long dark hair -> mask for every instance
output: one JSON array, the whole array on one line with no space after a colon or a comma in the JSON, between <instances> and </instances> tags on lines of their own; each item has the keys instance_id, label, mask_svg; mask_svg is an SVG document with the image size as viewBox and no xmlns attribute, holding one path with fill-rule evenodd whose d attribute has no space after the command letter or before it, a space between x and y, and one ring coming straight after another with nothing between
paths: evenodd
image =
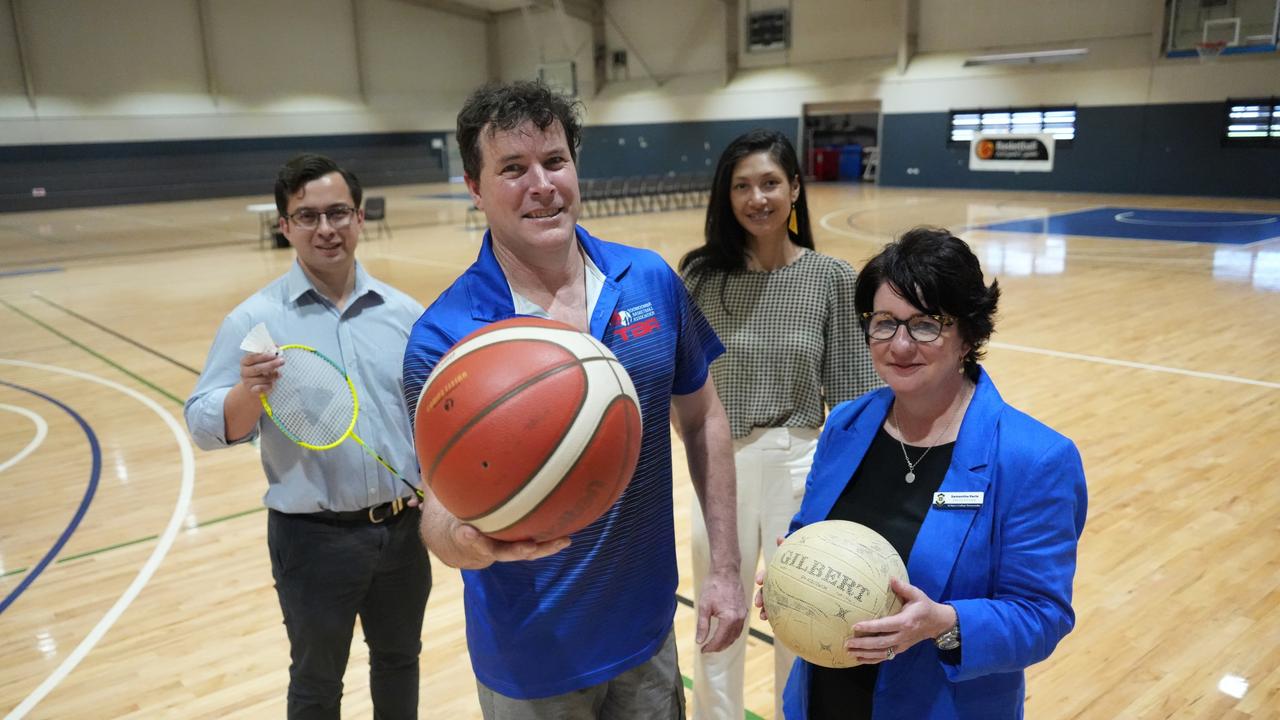
<instances>
[{"instance_id":1,"label":"long dark hair","mask_svg":"<svg viewBox=\"0 0 1280 720\"><path fill-rule=\"evenodd\" d=\"M859 274L855 290L855 308L860 315L874 311L874 296L881 285L888 282L900 296L922 313L949 315L956 318L959 334L970 349L963 361L966 377L977 382L979 361L985 356L985 346L993 332L1000 290L996 279L986 286L979 260L964 241L942 228L916 227L887 245L865 265Z\"/></svg>"},{"instance_id":2,"label":"long dark hair","mask_svg":"<svg viewBox=\"0 0 1280 720\"><path fill-rule=\"evenodd\" d=\"M699 271L712 270L726 273L746 269L747 234L735 217L730 197L734 170L741 159L758 152L767 152L780 167L790 183L798 184L799 190L794 206L797 218L797 232L788 231L789 239L798 246L810 249L814 248L807 207L807 197L797 156L791 141L783 133L765 129L754 129L734 139L720 156L715 172L706 216L704 245L689 252L680 260L679 267L681 273L697 264Z\"/></svg>"}]
</instances>

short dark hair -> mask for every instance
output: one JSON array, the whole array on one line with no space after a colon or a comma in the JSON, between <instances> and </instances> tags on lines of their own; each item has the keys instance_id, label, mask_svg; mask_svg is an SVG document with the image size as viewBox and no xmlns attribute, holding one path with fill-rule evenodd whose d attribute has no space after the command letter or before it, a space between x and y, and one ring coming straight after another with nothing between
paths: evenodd
<instances>
[{"instance_id":1,"label":"short dark hair","mask_svg":"<svg viewBox=\"0 0 1280 720\"><path fill-rule=\"evenodd\" d=\"M790 182L799 184L799 193L795 205L798 232L788 231L790 239L799 246L813 250L814 245L807 207L807 197L796 152L790 140L781 132L765 129L754 129L734 139L723 152L716 167L705 222L704 245L686 254L678 265L683 272L696 262L706 269L728 272L746 269L746 232L735 217L730 196L734 170L739 161L748 156L760 152L767 152L780 167Z\"/></svg>"},{"instance_id":2,"label":"short dark hair","mask_svg":"<svg viewBox=\"0 0 1280 720\"><path fill-rule=\"evenodd\" d=\"M540 81L518 81L507 83L489 83L475 90L467 99L457 117L457 139L465 173L473 179L477 179L484 164L479 141L481 132L487 130L491 138L499 131L511 131L530 121L540 130L546 132L557 120L563 128L571 157L576 164L581 135L580 105L578 101L560 93Z\"/></svg>"},{"instance_id":3,"label":"short dark hair","mask_svg":"<svg viewBox=\"0 0 1280 720\"><path fill-rule=\"evenodd\" d=\"M298 192L305 184L334 172L341 174L349 188L355 207L360 208L363 194L362 187L355 174L342 168L334 161L326 156L310 153L306 153L295 156L279 169L274 189L277 209L281 216L288 216L288 199Z\"/></svg>"},{"instance_id":4,"label":"short dark hair","mask_svg":"<svg viewBox=\"0 0 1280 720\"><path fill-rule=\"evenodd\" d=\"M894 242L887 244L859 273L855 291L855 306L859 315L874 311L874 295L886 281L908 302L923 313L948 315L956 318L959 333L970 349L964 360L965 375L975 382L978 377L978 363L985 354L984 346L992 334L1000 290L996 280L987 286L977 257L963 240L940 228L918 227L905 233Z\"/></svg>"}]
</instances>

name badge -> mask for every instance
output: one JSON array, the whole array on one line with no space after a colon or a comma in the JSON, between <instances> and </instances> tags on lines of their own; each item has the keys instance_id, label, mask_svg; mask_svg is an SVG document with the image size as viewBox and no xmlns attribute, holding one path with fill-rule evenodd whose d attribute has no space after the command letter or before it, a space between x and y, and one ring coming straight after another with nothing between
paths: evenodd
<instances>
[{"instance_id":1,"label":"name badge","mask_svg":"<svg viewBox=\"0 0 1280 720\"><path fill-rule=\"evenodd\" d=\"M933 505L938 508L955 509L978 509L984 504L984 492L937 492L934 496Z\"/></svg>"}]
</instances>

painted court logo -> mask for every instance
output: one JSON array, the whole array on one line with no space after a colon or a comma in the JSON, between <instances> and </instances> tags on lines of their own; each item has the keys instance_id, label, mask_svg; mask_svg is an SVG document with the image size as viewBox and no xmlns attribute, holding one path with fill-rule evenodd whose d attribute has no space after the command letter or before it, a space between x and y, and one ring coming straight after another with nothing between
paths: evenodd
<instances>
[{"instance_id":1,"label":"painted court logo","mask_svg":"<svg viewBox=\"0 0 1280 720\"><path fill-rule=\"evenodd\" d=\"M629 341L660 329L661 325L655 314L651 303L646 302L640 305L615 312L611 318L612 332L623 341Z\"/></svg>"}]
</instances>

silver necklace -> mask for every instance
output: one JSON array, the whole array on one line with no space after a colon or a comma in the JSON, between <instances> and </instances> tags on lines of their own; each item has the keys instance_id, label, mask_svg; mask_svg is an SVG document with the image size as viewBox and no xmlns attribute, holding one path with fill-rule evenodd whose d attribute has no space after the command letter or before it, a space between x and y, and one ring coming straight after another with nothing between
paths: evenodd
<instances>
[{"instance_id":1,"label":"silver necklace","mask_svg":"<svg viewBox=\"0 0 1280 720\"><path fill-rule=\"evenodd\" d=\"M904 443L900 437L898 441L902 450L908 469L904 477L905 483L912 484L916 478L914 469L936 445L930 444L914 463L909 457ZM967 397L956 406L942 431L936 436L936 440L940 440L946 434L959 412L960 407L964 407ZM900 435L904 435L896 414L896 399L892 409L894 423Z\"/></svg>"}]
</instances>

